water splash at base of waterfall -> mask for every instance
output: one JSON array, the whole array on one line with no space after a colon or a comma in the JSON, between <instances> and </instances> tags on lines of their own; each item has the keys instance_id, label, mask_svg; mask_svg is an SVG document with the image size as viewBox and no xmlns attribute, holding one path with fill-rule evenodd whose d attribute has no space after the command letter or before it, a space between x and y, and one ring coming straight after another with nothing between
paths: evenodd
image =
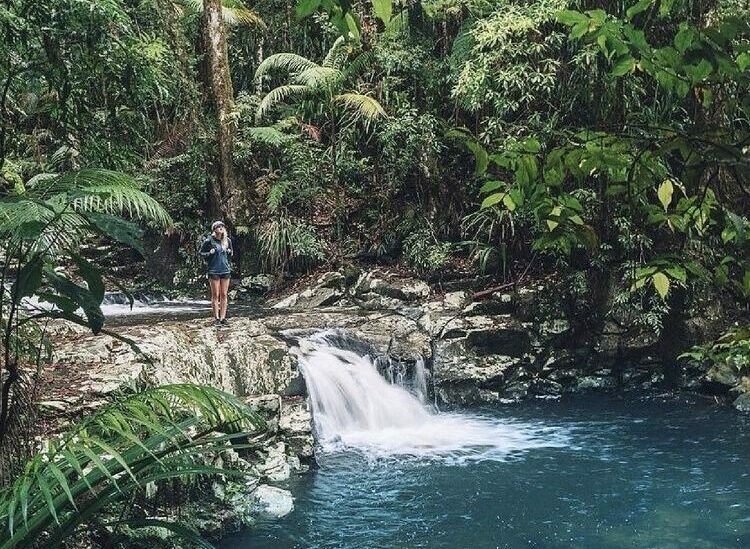
<instances>
[{"instance_id":1,"label":"water splash at base of waterfall","mask_svg":"<svg viewBox=\"0 0 750 549\"><path fill-rule=\"evenodd\" d=\"M466 413L437 413L423 403L426 392L426 371L417 369L410 391L396 383L390 383L379 374L372 356L362 354L362 344L351 345L352 350L341 348L342 336L341 331L324 331L300 341L297 352L301 370L307 384L317 439L322 451L326 453L345 450L362 452L365 456L375 458L412 456L419 458L438 458L458 463L481 460L506 460L535 448L568 445L568 435L560 429L527 422L515 422Z\"/></svg>"}]
</instances>

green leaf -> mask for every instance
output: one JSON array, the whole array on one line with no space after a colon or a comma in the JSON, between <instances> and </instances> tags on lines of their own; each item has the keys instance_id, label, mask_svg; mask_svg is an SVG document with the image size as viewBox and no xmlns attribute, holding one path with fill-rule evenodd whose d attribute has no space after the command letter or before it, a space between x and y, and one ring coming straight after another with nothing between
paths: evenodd
<instances>
[{"instance_id":1,"label":"green leaf","mask_svg":"<svg viewBox=\"0 0 750 549\"><path fill-rule=\"evenodd\" d=\"M372 0L373 9L377 17L387 26L391 19L392 15L392 0Z\"/></svg>"},{"instance_id":2,"label":"green leaf","mask_svg":"<svg viewBox=\"0 0 750 549\"><path fill-rule=\"evenodd\" d=\"M559 225L559 221L554 219L548 218L546 221L546 223L550 232L552 231ZM553 217L559 218L562 208L559 206L555 206L551 211L549 215Z\"/></svg>"},{"instance_id":3,"label":"green leaf","mask_svg":"<svg viewBox=\"0 0 750 549\"><path fill-rule=\"evenodd\" d=\"M144 231L134 223L110 214L95 212L86 212L85 217L100 234L130 247L139 252L142 256L146 255L143 247L142 238Z\"/></svg>"},{"instance_id":4,"label":"green leaf","mask_svg":"<svg viewBox=\"0 0 750 549\"><path fill-rule=\"evenodd\" d=\"M661 0L661 3L659 5L659 14L663 17L670 14L668 13L672 10L672 6L674 6L675 0Z\"/></svg>"},{"instance_id":5,"label":"green leaf","mask_svg":"<svg viewBox=\"0 0 750 549\"><path fill-rule=\"evenodd\" d=\"M298 0L296 8L296 15L297 19L302 19L309 16L317 10L321 3L321 0Z\"/></svg>"},{"instance_id":6,"label":"green leaf","mask_svg":"<svg viewBox=\"0 0 750 549\"><path fill-rule=\"evenodd\" d=\"M666 273L670 275L674 279L684 283L686 282L686 272L685 268L678 266L674 266L665 269Z\"/></svg>"},{"instance_id":7,"label":"green leaf","mask_svg":"<svg viewBox=\"0 0 750 549\"><path fill-rule=\"evenodd\" d=\"M492 180L487 182L481 187L479 193L484 194L495 191L505 186L506 184L505 182L497 180Z\"/></svg>"},{"instance_id":8,"label":"green leaf","mask_svg":"<svg viewBox=\"0 0 750 549\"><path fill-rule=\"evenodd\" d=\"M77 507L74 499L67 479L63 473L59 468L54 462L55 461L51 461L47 464L47 468L52 472L53 476L57 479L58 483L66 495L69 501L73 507L77 509Z\"/></svg>"},{"instance_id":9,"label":"green leaf","mask_svg":"<svg viewBox=\"0 0 750 549\"><path fill-rule=\"evenodd\" d=\"M658 272L652 275L653 284L656 290L663 300L668 293L670 285L669 279L663 272Z\"/></svg>"},{"instance_id":10,"label":"green leaf","mask_svg":"<svg viewBox=\"0 0 750 549\"><path fill-rule=\"evenodd\" d=\"M691 78L694 84L702 81L706 79L712 72L713 68L710 62L706 59L702 59L697 65L693 66L686 66L686 69Z\"/></svg>"},{"instance_id":11,"label":"green leaf","mask_svg":"<svg viewBox=\"0 0 750 549\"><path fill-rule=\"evenodd\" d=\"M613 64L610 74L613 76L618 77L622 76L632 71L635 67L636 63L634 58L629 54L627 54L618 58L617 58Z\"/></svg>"},{"instance_id":12,"label":"green leaf","mask_svg":"<svg viewBox=\"0 0 750 549\"><path fill-rule=\"evenodd\" d=\"M465 144L466 148L470 150L475 155L475 175L478 176L485 173L489 164L489 157L485 148L478 142L472 139L466 139Z\"/></svg>"},{"instance_id":13,"label":"green leaf","mask_svg":"<svg viewBox=\"0 0 750 549\"><path fill-rule=\"evenodd\" d=\"M577 11L571 10L563 10L557 14L557 20L561 23L568 26L573 26L579 24L583 24L588 25L588 17L582 13Z\"/></svg>"},{"instance_id":14,"label":"green leaf","mask_svg":"<svg viewBox=\"0 0 750 549\"><path fill-rule=\"evenodd\" d=\"M95 334L100 332L104 323L104 316L101 310L101 300L96 298L91 291L76 284L64 277L59 275L49 268L45 270L45 274L52 286L61 296L70 300L79 306L83 311L86 316L89 326Z\"/></svg>"},{"instance_id":15,"label":"green leaf","mask_svg":"<svg viewBox=\"0 0 750 549\"><path fill-rule=\"evenodd\" d=\"M98 300L100 304L104 298L105 288L102 277L102 271L97 267L96 267L83 257L77 254L72 254L72 257L76 265L80 275L87 284L88 289L92 294L95 300Z\"/></svg>"},{"instance_id":16,"label":"green leaf","mask_svg":"<svg viewBox=\"0 0 750 549\"><path fill-rule=\"evenodd\" d=\"M536 138L530 138L523 141L522 146L524 151L530 154L536 154L540 152L541 148L541 144Z\"/></svg>"},{"instance_id":17,"label":"green leaf","mask_svg":"<svg viewBox=\"0 0 750 549\"><path fill-rule=\"evenodd\" d=\"M493 206L499 203L503 200L505 193L497 193L490 195L484 199L480 207L481 209L485 209Z\"/></svg>"},{"instance_id":18,"label":"green leaf","mask_svg":"<svg viewBox=\"0 0 750 549\"><path fill-rule=\"evenodd\" d=\"M506 193L503 198L503 203L510 212L513 212L516 208L516 204L511 197L510 194Z\"/></svg>"},{"instance_id":19,"label":"green leaf","mask_svg":"<svg viewBox=\"0 0 750 549\"><path fill-rule=\"evenodd\" d=\"M687 26L684 22L676 35L674 39L674 44L677 50L683 53L693 44L695 40L696 34L693 28Z\"/></svg>"},{"instance_id":20,"label":"green leaf","mask_svg":"<svg viewBox=\"0 0 750 549\"><path fill-rule=\"evenodd\" d=\"M626 16L628 20L632 20L635 16L641 13L647 9L653 4L654 0L639 0L637 3L626 10Z\"/></svg>"},{"instance_id":21,"label":"green leaf","mask_svg":"<svg viewBox=\"0 0 750 549\"><path fill-rule=\"evenodd\" d=\"M38 290L41 284L43 267L42 255L36 254L20 268L15 281L12 286L11 293L16 304L20 302L22 298L31 296Z\"/></svg>"},{"instance_id":22,"label":"green leaf","mask_svg":"<svg viewBox=\"0 0 750 549\"><path fill-rule=\"evenodd\" d=\"M665 211L666 211L672 200L673 193L674 189L672 182L667 179L658 187L657 193L658 197Z\"/></svg>"},{"instance_id":23,"label":"green leaf","mask_svg":"<svg viewBox=\"0 0 750 549\"><path fill-rule=\"evenodd\" d=\"M351 12L347 12L344 16L344 20L348 30L354 40L357 41L360 39L360 30L358 21Z\"/></svg>"}]
</instances>

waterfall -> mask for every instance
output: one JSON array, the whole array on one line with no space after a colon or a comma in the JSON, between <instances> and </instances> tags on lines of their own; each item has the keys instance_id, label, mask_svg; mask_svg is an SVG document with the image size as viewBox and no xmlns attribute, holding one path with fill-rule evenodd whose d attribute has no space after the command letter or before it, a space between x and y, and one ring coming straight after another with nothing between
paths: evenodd
<instances>
[{"instance_id":1,"label":"waterfall","mask_svg":"<svg viewBox=\"0 0 750 549\"><path fill-rule=\"evenodd\" d=\"M428 394L428 388L427 384L428 372L425 366L424 359L421 357L416 360L413 387L416 396L423 404L426 403Z\"/></svg>"},{"instance_id":2,"label":"waterfall","mask_svg":"<svg viewBox=\"0 0 750 549\"><path fill-rule=\"evenodd\" d=\"M437 413L425 404L427 389L427 372L423 361L417 363L413 383L409 388L402 371L386 369L383 377L378 373L377 360L367 345L336 330L328 330L300 340L296 351L309 395L317 441L323 453L347 450L359 451L370 457L406 456L446 458L457 461L485 459L503 459L532 448L564 445L566 437L559 429L466 413Z\"/></svg>"}]
</instances>

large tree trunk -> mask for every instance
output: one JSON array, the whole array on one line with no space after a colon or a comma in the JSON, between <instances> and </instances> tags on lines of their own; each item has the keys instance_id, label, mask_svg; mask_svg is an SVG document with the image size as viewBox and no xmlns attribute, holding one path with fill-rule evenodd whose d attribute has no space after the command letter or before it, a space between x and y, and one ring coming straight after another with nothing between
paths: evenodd
<instances>
[{"instance_id":1,"label":"large tree trunk","mask_svg":"<svg viewBox=\"0 0 750 549\"><path fill-rule=\"evenodd\" d=\"M222 218L231 226L235 220L235 181L233 161L233 148L236 124L233 119L234 104L233 99L233 89L229 69L228 53L220 0L204 0L204 9L201 22L204 53L206 57L211 95L217 121L217 140L219 151L217 168L210 184L210 206L213 215Z\"/></svg>"}]
</instances>

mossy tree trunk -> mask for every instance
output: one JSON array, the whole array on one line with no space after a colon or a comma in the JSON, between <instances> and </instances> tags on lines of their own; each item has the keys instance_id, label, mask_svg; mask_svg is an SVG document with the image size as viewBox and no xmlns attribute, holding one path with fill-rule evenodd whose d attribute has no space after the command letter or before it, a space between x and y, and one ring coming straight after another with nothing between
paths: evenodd
<instances>
[{"instance_id":1,"label":"mossy tree trunk","mask_svg":"<svg viewBox=\"0 0 750 549\"><path fill-rule=\"evenodd\" d=\"M230 75L226 35L223 20L220 0L203 0L204 8L201 22L203 51L208 71L208 85L216 118L217 129L216 136L218 147L218 156L214 173L209 189L210 207L212 215L223 218L228 225L233 226L235 219L236 186L233 159L233 150L236 125L234 115L233 87Z\"/></svg>"}]
</instances>

